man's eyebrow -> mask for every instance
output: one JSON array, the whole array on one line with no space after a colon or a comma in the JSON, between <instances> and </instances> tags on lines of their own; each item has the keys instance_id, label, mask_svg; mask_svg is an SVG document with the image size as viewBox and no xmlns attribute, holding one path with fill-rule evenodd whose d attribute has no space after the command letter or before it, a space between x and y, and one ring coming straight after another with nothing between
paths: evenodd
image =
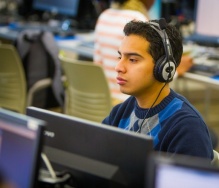
<instances>
[{"instance_id":1,"label":"man's eyebrow","mask_svg":"<svg viewBox=\"0 0 219 188\"><path fill-rule=\"evenodd\" d=\"M130 52L126 52L128 53L124 53L124 55L129 56L138 56L143 58L143 56L138 53ZM119 51L118 52L121 56L121 52Z\"/></svg>"}]
</instances>

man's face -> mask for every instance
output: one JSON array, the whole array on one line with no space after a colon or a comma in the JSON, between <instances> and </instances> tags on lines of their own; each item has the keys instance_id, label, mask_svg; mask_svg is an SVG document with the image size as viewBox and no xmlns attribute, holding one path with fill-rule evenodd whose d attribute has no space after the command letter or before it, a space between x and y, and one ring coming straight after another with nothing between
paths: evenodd
<instances>
[{"instance_id":1,"label":"man's face","mask_svg":"<svg viewBox=\"0 0 219 188\"><path fill-rule=\"evenodd\" d=\"M117 79L117 84L119 84L121 92L138 97L145 96L156 90L156 86L160 88L160 83L155 79L153 74L154 64L152 56L148 53L149 43L143 38L139 36L135 35L131 35L129 36L125 36L120 46L119 51L119 60L117 65L115 68L118 74Z\"/></svg>"}]
</instances>

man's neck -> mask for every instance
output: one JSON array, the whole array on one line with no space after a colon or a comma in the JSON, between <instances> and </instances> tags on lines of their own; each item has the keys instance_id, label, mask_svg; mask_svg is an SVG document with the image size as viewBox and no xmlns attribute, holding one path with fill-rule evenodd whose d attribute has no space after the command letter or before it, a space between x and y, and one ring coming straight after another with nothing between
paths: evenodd
<instances>
[{"instance_id":1,"label":"man's neck","mask_svg":"<svg viewBox=\"0 0 219 188\"><path fill-rule=\"evenodd\" d=\"M139 106L139 107L144 108L151 108L153 105L153 107L157 105L162 102L163 99L169 95L170 91L169 84L164 85L161 86L160 90L156 90L156 92L153 91L155 90L152 90L146 94L142 96L137 96L136 99ZM162 87L164 86L164 88Z\"/></svg>"}]
</instances>

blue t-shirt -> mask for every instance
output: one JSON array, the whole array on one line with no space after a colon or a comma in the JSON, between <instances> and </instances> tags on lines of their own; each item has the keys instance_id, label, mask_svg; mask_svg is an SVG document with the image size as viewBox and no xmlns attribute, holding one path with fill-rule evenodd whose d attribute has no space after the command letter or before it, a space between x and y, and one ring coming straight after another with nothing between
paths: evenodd
<instances>
[{"instance_id":1,"label":"blue t-shirt","mask_svg":"<svg viewBox=\"0 0 219 188\"><path fill-rule=\"evenodd\" d=\"M158 151L188 155L213 159L213 149L211 139L209 134L208 129L202 117L198 111L191 105L189 101L182 96L171 90L170 94L166 98L165 97L161 103L150 109L144 109L139 107L135 98L136 97L130 97L124 102L114 107L111 112L109 116L104 119L102 123L105 124L115 126L129 131L140 132L138 133L149 135L153 137L154 150ZM145 120L143 121L145 116L147 116Z\"/></svg>"}]
</instances>

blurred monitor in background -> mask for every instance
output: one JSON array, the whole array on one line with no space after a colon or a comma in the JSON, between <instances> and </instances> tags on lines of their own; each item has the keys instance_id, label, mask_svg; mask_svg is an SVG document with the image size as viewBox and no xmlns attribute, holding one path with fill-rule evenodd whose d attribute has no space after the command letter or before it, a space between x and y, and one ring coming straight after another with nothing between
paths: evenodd
<instances>
[{"instance_id":1,"label":"blurred monitor in background","mask_svg":"<svg viewBox=\"0 0 219 188\"><path fill-rule=\"evenodd\" d=\"M34 15L34 10L32 8L32 4L33 0L17 0L17 2L18 14L24 18L26 17L26 18L32 15L33 13Z\"/></svg>"},{"instance_id":2,"label":"blurred monitor in background","mask_svg":"<svg viewBox=\"0 0 219 188\"><path fill-rule=\"evenodd\" d=\"M162 4L161 2L161 17L163 17L169 22L174 18L176 17L181 20L178 21L187 20L194 20L194 16L195 2L197 0L161 0Z\"/></svg>"},{"instance_id":3,"label":"blurred monitor in background","mask_svg":"<svg viewBox=\"0 0 219 188\"><path fill-rule=\"evenodd\" d=\"M45 11L46 12L56 15L60 15L64 17L71 17L75 18L77 16L78 12L79 2L81 1L77 0L33 0L32 8L35 10Z\"/></svg>"},{"instance_id":4,"label":"blurred monitor in background","mask_svg":"<svg viewBox=\"0 0 219 188\"><path fill-rule=\"evenodd\" d=\"M67 20L72 21L73 26L78 28L79 29L87 30L94 29L95 24L98 16L100 12L107 8L109 5L109 0L54 0L17 0L15 1L19 1L18 6L18 14L23 17L24 20L32 21L48 21L52 19L59 21Z\"/></svg>"},{"instance_id":5,"label":"blurred monitor in background","mask_svg":"<svg viewBox=\"0 0 219 188\"><path fill-rule=\"evenodd\" d=\"M217 0L208 0L210 1L202 0L196 0L195 7L195 30L193 35L189 36L186 40L189 40L204 46L211 46L218 47L219 45L219 26L218 21L219 13L218 9L219 5L219 1Z\"/></svg>"}]
</instances>

